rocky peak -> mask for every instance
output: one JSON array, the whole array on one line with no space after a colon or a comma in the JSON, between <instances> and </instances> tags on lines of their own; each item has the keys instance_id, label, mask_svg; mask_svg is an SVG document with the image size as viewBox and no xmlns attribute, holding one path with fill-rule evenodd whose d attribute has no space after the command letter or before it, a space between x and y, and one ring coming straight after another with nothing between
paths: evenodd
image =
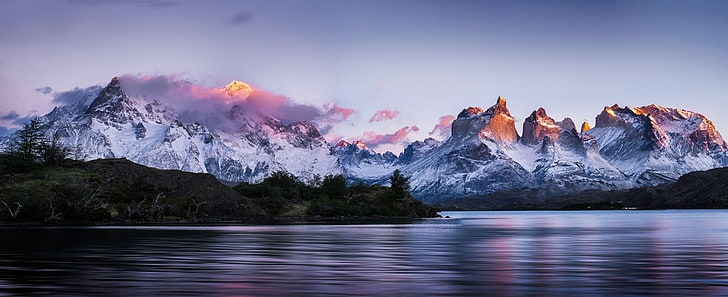
<instances>
[{"instance_id":1,"label":"rocky peak","mask_svg":"<svg viewBox=\"0 0 728 297\"><path fill-rule=\"evenodd\" d=\"M265 124L273 130L275 134L295 147L300 148L312 149L323 146L327 146L326 141L317 129L310 122L304 121L295 122L287 125L283 123L279 120L272 117L268 117Z\"/></svg>"},{"instance_id":2,"label":"rocky peak","mask_svg":"<svg viewBox=\"0 0 728 297\"><path fill-rule=\"evenodd\" d=\"M134 107L132 101L123 90L120 81L118 77L114 77L100 92L98 96L91 103L84 113L85 114L102 122L106 123L119 129L121 128L120 124L125 124L131 122L137 121L144 118L142 114Z\"/></svg>"},{"instance_id":3,"label":"rocky peak","mask_svg":"<svg viewBox=\"0 0 728 297\"><path fill-rule=\"evenodd\" d=\"M440 146L443 143L433 138L428 138L422 141L416 141L407 146L404 150L399 156L397 163L400 164L406 164L410 163L419 159L431 150Z\"/></svg>"},{"instance_id":4,"label":"rocky peak","mask_svg":"<svg viewBox=\"0 0 728 297\"><path fill-rule=\"evenodd\" d=\"M571 129L567 130L562 130L559 134L558 143L561 148L564 149L581 154L585 154L586 152L585 142L580 136L575 129Z\"/></svg>"},{"instance_id":5,"label":"rocky peak","mask_svg":"<svg viewBox=\"0 0 728 297\"><path fill-rule=\"evenodd\" d=\"M499 96L496 103L484 112L478 107L471 107L463 110L453 122L451 126L452 136L457 137L468 137L477 135L479 138L492 140L500 144L513 144L517 142L518 136L516 132L514 119L510 114L506 106L506 100Z\"/></svg>"},{"instance_id":6,"label":"rocky peak","mask_svg":"<svg viewBox=\"0 0 728 297\"><path fill-rule=\"evenodd\" d=\"M595 127L599 128L612 127L626 127L627 123L617 114L623 114L626 112L632 113L632 111L627 108L621 108L617 103L612 106L605 106L603 110L596 118Z\"/></svg>"},{"instance_id":7,"label":"rocky peak","mask_svg":"<svg viewBox=\"0 0 728 297\"><path fill-rule=\"evenodd\" d=\"M576 128L575 124L571 118L566 117L562 121L555 123L563 130L576 130Z\"/></svg>"},{"instance_id":8,"label":"rocky peak","mask_svg":"<svg viewBox=\"0 0 728 297\"><path fill-rule=\"evenodd\" d=\"M636 114L646 115L666 133L680 136L685 139L689 139L684 147L692 150L696 149L701 151L722 150L726 150L726 145L724 140L711 121L701 114L683 109L667 108L653 104L646 106L631 109Z\"/></svg>"},{"instance_id":9,"label":"rocky peak","mask_svg":"<svg viewBox=\"0 0 728 297\"><path fill-rule=\"evenodd\" d=\"M469 118L475 115L477 115L484 112L484 110L480 107L474 107L472 106L462 110L457 117L458 119L465 118Z\"/></svg>"},{"instance_id":10,"label":"rocky peak","mask_svg":"<svg viewBox=\"0 0 728 297\"><path fill-rule=\"evenodd\" d=\"M522 144L533 145L542 141L545 137L549 137L552 140L557 140L559 136L559 133L562 129L553 119L547 115L544 108L539 108L531 113L529 117L524 120L523 127L523 135L521 139ZM572 121L571 125L573 125Z\"/></svg>"},{"instance_id":11,"label":"rocky peak","mask_svg":"<svg viewBox=\"0 0 728 297\"><path fill-rule=\"evenodd\" d=\"M335 149L344 150L355 150L353 151L362 150L369 150L368 146L364 143L366 142L355 140L357 141L352 141L351 143L347 141L342 139L335 145Z\"/></svg>"},{"instance_id":12,"label":"rocky peak","mask_svg":"<svg viewBox=\"0 0 728 297\"><path fill-rule=\"evenodd\" d=\"M248 97L252 91L252 88L246 83L234 80L224 87L223 90L227 96L232 97L240 98L244 99Z\"/></svg>"},{"instance_id":13,"label":"rocky peak","mask_svg":"<svg viewBox=\"0 0 728 297\"><path fill-rule=\"evenodd\" d=\"M581 133L587 132L587 131L591 130L591 127L589 123L585 121L584 121L581 126Z\"/></svg>"},{"instance_id":14,"label":"rocky peak","mask_svg":"<svg viewBox=\"0 0 728 297\"><path fill-rule=\"evenodd\" d=\"M111 104L116 103L126 97L126 94L122 91L119 79L118 77L113 77L106 87L103 88L97 97L93 101L87 109L85 113L91 113L98 109L102 106Z\"/></svg>"},{"instance_id":15,"label":"rocky peak","mask_svg":"<svg viewBox=\"0 0 728 297\"><path fill-rule=\"evenodd\" d=\"M500 96L499 96L495 105L494 105L487 110L486 109L486 114L493 115L504 115L510 117L511 117L510 113L506 105L506 99Z\"/></svg>"},{"instance_id":16,"label":"rocky peak","mask_svg":"<svg viewBox=\"0 0 728 297\"><path fill-rule=\"evenodd\" d=\"M345 140L342 139L333 146L336 148L345 148L349 146L351 144Z\"/></svg>"}]
</instances>

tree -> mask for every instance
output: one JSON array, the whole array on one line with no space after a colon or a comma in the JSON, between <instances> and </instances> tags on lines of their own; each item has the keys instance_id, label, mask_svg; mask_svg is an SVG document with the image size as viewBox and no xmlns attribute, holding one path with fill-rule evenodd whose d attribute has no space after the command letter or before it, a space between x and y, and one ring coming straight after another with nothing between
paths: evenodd
<instances>
[{"instance_id":1,"label":"tree","mask_svg":"<svg viewBox=\"0 0 728 297\"><path fill-rule=\"evenodd\" d=\"M345 177L341 174L337 175L332 175L328 174L330 175L325 176L323 180L320 188L322 193L328 197L333 198L342 198L346 197L348 190Z\"/></svg>"},{"instance_id":2,"label":"tree","mask_svg":"<svg viewBox=\"0 0 728 297\"><path fill-rule=\"evenodd\" d=\"M402 199L410 195L409 193L410 189L409 179L402 174L397 168L393 173L390 179L391 184L391 188L394 193L395 199Z\"/></svg>"},{"instance_id":3,"label":"tree","mask_svg":"<svg viewBox=\"0 0 728 297\"><path fill-rule=\"evenodd\" d=\"M42 163L46 165L59 165L62 161L67 159L71 150L60 145L55 139L50 141L42 132L42 119L36 118L24 125L21 129L16 132L16 139L11 145L10 150L10 154L22 161L28 163Z\"/></svg>"},{"instance_id":4,"label":"tree","mask_svg":"<svg viewBox=\"0 0 728 297\"><path fill-rule=\"evenodd\" d=\"M11 146L11 154L25 161L32 162L40 161L44 146L46 145L47 140L41 130L42 128L42 122L38 117L25 124L21 129L16 132L16 140Z\"/></svg>"},{"instance_id":5,"label":"tree","mask_svg":"<svg viewBox=\"0 0 728 297\"><path fill-rule=\"evenodd\" d=\"M41 146L41 154L40 156L41 162L47 165L60 165L63 161L67 159L70 153L69 149L58 144L58 141L52 140L48 142L44 142Z\"/></svg>"},{"instance_id":6,"label":"tree","mask_svg":"<svg viewBox=\"0 0 728 297\"><path fill-rule=\"evenodd\" d=\"M265 183L271 186L284 188L289 187L296 187L299 183L295 176L289 172L283 171L275 171L268 177L264 179L264 183Z\"/></svg>"}]
</instances>

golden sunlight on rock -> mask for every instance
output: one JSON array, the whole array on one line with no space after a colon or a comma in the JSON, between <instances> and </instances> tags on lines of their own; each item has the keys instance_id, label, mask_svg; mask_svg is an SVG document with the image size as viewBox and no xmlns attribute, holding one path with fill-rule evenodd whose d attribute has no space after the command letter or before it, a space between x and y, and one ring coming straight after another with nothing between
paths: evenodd
<instances>
[{"instance_id":1,"label":"golden sunlight on rock","mask_svg":"<svg viewBox=\"0 0 728 297\"><path fill-rule=\"evenodd\" d=\"M232 97L247 98L250 94L252 92L252 88L246 83L234 80L223 88L227 96Z\"/></svg>"}]
</instances>

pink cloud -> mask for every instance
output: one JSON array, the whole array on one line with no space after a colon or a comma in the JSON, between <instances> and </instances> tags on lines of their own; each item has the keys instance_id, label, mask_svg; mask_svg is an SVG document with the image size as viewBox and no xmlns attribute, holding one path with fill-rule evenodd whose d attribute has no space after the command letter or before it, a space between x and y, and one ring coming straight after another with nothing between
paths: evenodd
<instances>
[{"instance_id":1,"label":"pink cloud","mask_svg":"<svg viewBox=\"0 0 728 297\"><path fill-rule=\"evenodd\" d=\"M398 116L399 112L400 111L393 111L389 109L378 110L370 119L369 122L378 122L386 120L390 120Z\"/></svg>"},{"instance_id":2,"label":"pink cloud","mask_svg":"<svg viewBox=\"0 0 728 297\"><path fill-rule=\"evenodd\" d=\"M244 113L259 116L268 115L287 123L298 121L308 121L315 124L329 127L334 124L346 120L355 110L331 104L320 107L293 102L289 97L280 95L240 82L235 81L224 87L218 88L207 88L190 81L182 79L177 75L164 75L148 76L124 75L119 78L123 90L130 94L144 95L172 106L196 120L203 122L213 114L229 111L233 106L238 106Z\"/></svg>"},{"instance_id":3,"label":"pink cloud","mask_svg":"<svg viewBox=\"0 0 728 297\"><path fill-rule=\"evenodd\" d=\"M327 114L331 115L331 116L340 120L341 121L347 120L349 116L350 116L356 112L354 109L347 108L334 105L333 104L328 110Z\"/></svg>"},{"instance_id":4,"label":"pink cloud","mask_svg":"<svg viewBox=\"0 0 728 297\"><path fill-rule=\"evenodd\" d=\"M419 131L419 128L416 126L405 126L391 134L379 134L373 131L369 131L365 132L361 137L351 140L360 140L364 142L370 146L376 146L382 144L397 144L402 142L406 140L407 135L410 133Z\"/></svg>"},{"instance_id":5,"label":"pink cloud","mask_svg":"<svg viewBox=\"0 0 728 297\"><path fill-rule=\"evenodd\" d=\"M447 138L450 134L450 128L452 123L455 118L455 116L451 115L444 115L439 118L438 123L437 123L429 134L432 136L441 136L445 138Z\"/></svg>"}]
</instances>

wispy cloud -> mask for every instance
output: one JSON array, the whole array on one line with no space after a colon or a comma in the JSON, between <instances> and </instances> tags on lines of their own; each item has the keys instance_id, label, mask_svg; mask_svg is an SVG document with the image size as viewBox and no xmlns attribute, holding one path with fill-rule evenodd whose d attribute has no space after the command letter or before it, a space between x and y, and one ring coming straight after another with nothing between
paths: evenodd
<instances>
[{"instance_id":1,"label":"wispy cloud","mask_svg":"<svg viewBox=\"0 0 728 297\"><path fill-rule=\"evenodd\" d=\"M94 99L100 92L103 88L100 86L91 86L93 87L81 88L77 87L72 90L61 92L56 92L52 93L53 98L51 102L62 105L67 105L74 104L83 100L86 100L88 104L89 99Z\"/></svg>"},{"instance_id":2,"label":"wispy cloud","mask_svg":"<svg viewBox=\"0 0 728 297\"><path fill-rule=\"evenodd\" d=\"M450 137L451 132L450 128L452 123L456 116L450 115L444 115L439 118L438 123L434 127L429 133L432 136L438 136L444 138Z\"/></svg>"},{"instance_id":3,"label":"wispy cloud","mask_svg":"<svg viewBox=\"0 0 728 297\"><path fill-rule=\"evenodd\" d=\"M50 87L39 87L41 88L36 88L34 89L35 91L45 95L47 95L53 92L53 89Z\"/></svg>"},{"instance_id":4,"label":"wispy cloud","mask_svg":"<svg viewBox=\"0 0 728 297\"><path fill-rule=\"evenodd\" d=\"M399 111L395 111L388 109L378 110L369 120L370 123L374 122L378 122L386 120L390 120L398 116L399 115Z\"/></svg>"},{"instance_id":5,"label":"wispy cloud","mask_svg":"<svg viewBox=\"0 0 728 297\"><path fill-rule=\"evenodd\" d=\"M229 24L238 26L243 25L250 23L253 19L254 15L254 13L250 11L240 11L231 17L228 21Z\"/></svg>"},{"instance_id":6,"label":"wispy cloud","mask_svg":"<svg viewBox=\"0 0 728 297\"><path fill-rule=\"evenodd\" d=\"M419 128L416 126L406 126L401 128L393 133L389 134L381 134L371 131L364 132L362 136L351 140L360 140L366 143L368 146L373 147L384 144L400 144L407 141L407 137L410 133L419 131Z\"/></svg>"},{"instance_id":7,"label":"wispy cloud","mask_svg":"<svg viewBox=\"0 0 728 297\"><path fill-rule=\"evenodd\" d=\"M14 120L20 117L20 115L15 111L11 111L4 114L0 114L0 120L11 121L9 120Z\"/></svg>"},{"instance_id":8,"label":"wispy cloud","mask_svg":"<svg viewBox=\"0 0 728 297\"><path fill-rule=\"evenodd\" d=\"M19 127L27 123L32 119L38 117L34 114L22 115L16 111L12 110L5 113L0 113L0 127L5 129L6 134L15 130Z\"/></svg>"}]
</instances>

